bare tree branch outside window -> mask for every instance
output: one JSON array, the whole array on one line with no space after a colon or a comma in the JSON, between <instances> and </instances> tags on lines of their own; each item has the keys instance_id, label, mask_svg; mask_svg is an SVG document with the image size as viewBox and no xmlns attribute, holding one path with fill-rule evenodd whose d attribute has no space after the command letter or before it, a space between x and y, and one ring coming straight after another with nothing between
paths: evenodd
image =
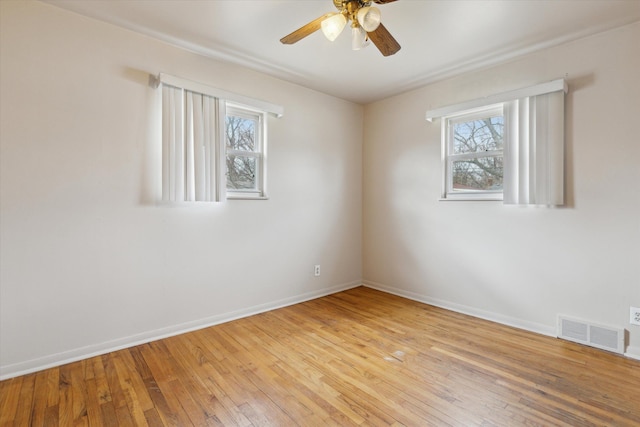
<instances>
[{"instance_id":1,"label":"bare tree branch outside window","mask_svg":"<svg viewBox=\"0 0 640 427\"><path fill-rule=\"evenodd\" d=\"M227 156L226 160L227 172L227 188L235 190L252 189L257 189L257 184L256 177L257 159L254 154L256 149L256 128L257 124L255 120L245 118L231 115L227 115L226 120L226 136Z\"/></svg>"},{"instance_id":2,"label":"bare tree branch outside window","mask_svg":"<svg viewBox=\"0 0 640 427\"><path fill-rule=\"evenodd\" d=\"M453 190L503 190L503 140L504 120L502 116L486 118L454 124L454 131L452 171ZM460 154L462 158L456 159Z\"/></svg>"}]
</instances>

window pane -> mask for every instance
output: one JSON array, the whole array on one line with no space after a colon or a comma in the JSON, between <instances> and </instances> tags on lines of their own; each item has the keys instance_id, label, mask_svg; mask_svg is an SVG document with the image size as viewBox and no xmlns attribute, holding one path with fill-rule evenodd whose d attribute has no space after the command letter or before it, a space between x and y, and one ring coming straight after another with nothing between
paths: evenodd
<instances>
[{"instance_id":1,"label":"window pane","mask_svg":"<svg viewBox=\"0 0 640 427\"><path fill-rule=\"evenodd\" d=\"M458 161L454 161L452 167L453 191L501 191L503 188L503 157L495 157L484 157L470 160Z\"/></svg>"},{"instance_id":2,"label":"window pane","mask_svg":"<svg viewBox=\"0 0 640 427\"><path fill-rule=\"evenodd\" d=\"M231 115L227 115L225 120L226 124L226 149L248 151L255 151L255 141L257 125L257 120Z\"/></svg>"},{"instance_id":3,"label":"window pane","mask_svg":"<svg viewBox=\"0 0 640 427\"><path fill-rule=\"evenodd\" d=\"M483 152L487 151L503 149L503 138L504 120L503 116L497 116L454 124L454 130L453 153L455 154Z\"/></svg>"},{"instance_id":4,"label":"window pane","mask_svg":"<svg viewBox=\"0 0 640 427\"><path fill-rule=\"evenodd\" d=\"M227 155L227 189L234 190L257 190L256 173L256 167L257 159L254 157L239 156L233 155Z\"/></svg>"}]
</instances>

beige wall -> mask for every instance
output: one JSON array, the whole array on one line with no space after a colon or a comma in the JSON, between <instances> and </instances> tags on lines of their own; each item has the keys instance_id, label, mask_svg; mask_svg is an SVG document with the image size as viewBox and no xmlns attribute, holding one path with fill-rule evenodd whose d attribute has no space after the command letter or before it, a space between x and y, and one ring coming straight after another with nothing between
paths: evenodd
<instances>
[{"instance_id":1,"label":"beige wall","mask_svg":"<svg viewBox=\"0 0 640 427\"><path fill-rule=\"evenodd\" d=\"M0 1L1 178L0 373L5 376L101 351L309 298L361 283L361 168L363 107L235 66L210 60L141 35L36 2L18 2ZM156 206L153 202L159 180L157 144L159 136L156 90L147 86L148 73L165 72L284 106L286 115L280 119L269 118L269 201L233 201L209 206L189 207ZM313 264L322 265L321 277L313 277Z\"/></svg>"},{"instance_id":2,"label":"beige wall","mask_svg":"<svg viewBox=\"0 0 640 427\"><path fill-rule=\"evenodd\" d=\"M629 330L628 354L640 358L640 327L629 325L629 305L640 306L640 142L637 131L640 114L640 22L630 26L536 53L497 67L456 77L366 106L365 119L363 222L363 278L369 285L442 306L553 335L557 313ZM558 209L509 207L497 202L438 201L441 183L440 122L426 123L425 111L567 76L569 87L566 112L566 159L568 206Z\"/></svg>"}]
</instances>

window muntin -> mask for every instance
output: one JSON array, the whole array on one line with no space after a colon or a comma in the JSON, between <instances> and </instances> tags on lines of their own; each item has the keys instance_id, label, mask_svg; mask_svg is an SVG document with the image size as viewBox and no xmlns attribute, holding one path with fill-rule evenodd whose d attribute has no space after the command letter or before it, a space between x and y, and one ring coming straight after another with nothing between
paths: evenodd
<instances>
[{"instance_id":1,"label":"window muntin","mask_svg":"<svg viewBox=\"0 0 640 427\"><path fill-rule=\"evenodd\" d=\"M502 196L504 168L503 148L504 144L504 117L501 104L492 106L445 118L445 138L443 138L444 183L443 198L498 198Z\"/></svg>"},{"instance_id":2,"label":"window muntin","mask_svg":"<svg viewBox=\"0 0 640 427\"><path fill-rule=\"evenodd\" d=\"M226 183L227 197L265 197L264 177L265 139L265 117L264 113L253 111L236 106L227 105L225 120Z\"/></svg>"}]
</instances>

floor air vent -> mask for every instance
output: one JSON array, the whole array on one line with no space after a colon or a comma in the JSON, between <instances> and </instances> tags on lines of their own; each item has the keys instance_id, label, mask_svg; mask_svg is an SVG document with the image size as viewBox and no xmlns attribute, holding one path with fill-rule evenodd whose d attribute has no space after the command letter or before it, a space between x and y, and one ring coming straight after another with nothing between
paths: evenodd
<instances>
[{"instance_id":1,"label":"floor air vent","mask_svg":"<svg viewBox=\"0 0 640 427\"><path fill-rule=\"evenodd\" d=\"M621 354L624 354L624 329L616 328L594 324L590 322L575 319L560 315L558 318L558 331L557 336L560 338L601 349Z\"/></svg>"}]
</instances>

